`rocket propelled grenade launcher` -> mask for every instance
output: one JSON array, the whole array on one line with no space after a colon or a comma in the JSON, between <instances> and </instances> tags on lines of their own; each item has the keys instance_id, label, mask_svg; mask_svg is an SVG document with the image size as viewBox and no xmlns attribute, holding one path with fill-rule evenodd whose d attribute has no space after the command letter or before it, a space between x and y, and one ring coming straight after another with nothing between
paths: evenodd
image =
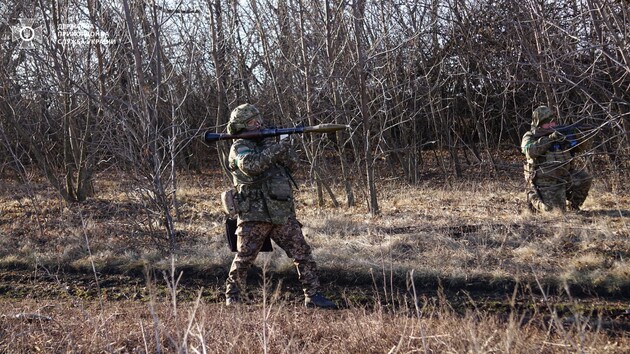
<instances>
[{"instance_id":1,"label":"rocket propelled grenade launcher","mask_svg":"<svg viewBox=\"0 0 630 354\"><path fill-rule=\"evenodd\" d=\"M306 126L291 128L273 128L250 131L244 131L237 134L218 133L208 132L205 133L204 138L205 142L209 143L221 140L248 139L256 139L291 134L314 133L330 133L351 128L349 125L337 124L320 124L313 126Z\"/></svg>"}]
</instances>

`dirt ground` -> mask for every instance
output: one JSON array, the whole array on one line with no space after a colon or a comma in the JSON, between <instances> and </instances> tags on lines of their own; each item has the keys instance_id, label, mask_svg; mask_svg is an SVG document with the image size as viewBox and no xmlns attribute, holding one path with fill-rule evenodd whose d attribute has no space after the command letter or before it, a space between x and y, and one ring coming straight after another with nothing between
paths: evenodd
<instances>
[{"instance_id":1,"label":"dirt ground","mask_svg":"<svg viewBox=\"0 0 630 354\"><path fill-rule=\"evenodd\" d=\"M568 325L581 316L586 318L584 326L617 337L630 333L629 277L619 270L630 253L626 228L630 215L627 195L615 191L608 182L597 184L602 197L591 198L582 213L557 220L529 215L523 211L519 164L509 164L490 186L478 181L438 183L430 170L426 175L428 182L411 189L400 183L392 183L380 193L383 215L376 217L365 214L364 205L338 210L317 208L312 189L305 186L298 194L300 216L309 222L305 231L318 253L321 281L327 294L343 308L395 307L412 299L425 305L439 302L461 315L475 310L503 317L517 312L523 319L532 318L542 321L558 318ZM179 194L182 217L180 262L172 269L167 261L151 261L164 257L159 254L146 256L141 253L161 241L143 236L141 204L130 199L123 183L110 176L98 185L101 195L76 208L69 207L40 179L27 188L12 180L3 184L0 229L4 236L0 270L0 313L6 319L20 315L20 303L65 301L146 303L153 299L172 301L174 284L178 303L193 303L199 296L206 304L223 304L222 288L232 254L225 249L222 238L222 215L215 200L207 197L224 188L224 182L215 170L200 176L184 177ZM527 261L550 273L563 271L564 263L571 263L572 271L589 271L589 276L601 271L621 277L615 286L582 286L580 282L566 286L510 273L529 271ZM281 302L300 303L301 291L292 267L281 264L266 272L259 264L250 271L250 284L262 284L265 280ZM416 266L425 269L410 280L410 274L399 270ZM261 289L250 292L252 304L261 304ZM429 272L446 264L454 270L447 274ZM580 231L557 231L578 222ZM537 260L535 256L549 249L548 260ZM500 276L482 272L488 266L495 267ZM518 262L524 253L528 257L521 266ZM379 257L397 262L389 265ZM341 246L329 245L332 238ZM465 278L451 275L465 273Z\"/></svg>"}]
</instances>

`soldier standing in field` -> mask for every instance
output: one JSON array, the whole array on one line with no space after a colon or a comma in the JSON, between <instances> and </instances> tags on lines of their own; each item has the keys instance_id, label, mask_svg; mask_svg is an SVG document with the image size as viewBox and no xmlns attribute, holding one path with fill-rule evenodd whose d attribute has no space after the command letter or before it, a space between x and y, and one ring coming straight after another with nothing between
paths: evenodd
<instances>
[{"instance_id":1,"label":"soldier standing in field","mask_svg":"<svg viewBox=\"0 0 630 354\"><path fill-rule=\"evenodd\" d=\"M291 182L290 171L297 164L297 157L290 144L288 136L282 136L279 143L272 138L256 139L239 139L234 141L230 149L228 167L232 175L238 214L237 225L237 253L232 263L226 283L226 305L232 305L240 301L242 292L246 291L246 279L248 271L261 249L266 238L270 237L294 261L305 296L305 305L309 307L336 308L336 304L321 295L316 263L313 258L311 249L305 239L296 216ZM227 128L228 134L237 134L243 131L251 131L263 128L264 122L260 113L254 105L244 103L233 110Z\"/></svg>"},{"instance_id":2,"label":"soldier standing in field","mask_svg":"<svg viewBox=\"0 0 630 354\"><path fill-rule=\"evenodd\" d=\"M576 127L560 131L552 111L546 106L541 106L532 111L532 129L523 135L521 146L522 153L527 157L527 162L524 167L525 177L528 184L527 199L528 207L535 212L546 212L554 210L565 211L567 207L571 210L578 211L588 195L592 182L592 177L586 170L585 166L578 167L574 159L575 155L588 149L588 142L584 135Z\"/></svg>"}]
</instances>

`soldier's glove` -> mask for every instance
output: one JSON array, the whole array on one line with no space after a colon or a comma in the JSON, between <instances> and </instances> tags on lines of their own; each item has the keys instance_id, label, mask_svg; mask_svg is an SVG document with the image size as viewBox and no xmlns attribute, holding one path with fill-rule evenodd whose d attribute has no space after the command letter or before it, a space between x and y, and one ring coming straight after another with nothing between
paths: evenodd
<instances>
[{"instance_id":1,"label":"soldier's glove","mask_svg":"<svg viewBox=\"0 0 630 354\"><path fill-rule=\"evenodd\" d=\"M262 153L268 161L274 161L272 162L278 161L288 152L290 148L290 144L289 139L281 140L281 141L266 148Z\"/></svg>"},{"instance_id":2,"label":"soldier's glove","mask_svg":"<svg viewBox=\"0 0 630 354\"><path fill-rule=\"evenodd\" d=\"M555 131L549 135L549 139L556 142L561 142L565 140L566 138L567 137L563 134L557 131Z\"/></svg>"},{"instance_id":3,"label":"soldier's glove","mask_svg":"<svg viewBox=\"0 0 630 354\"><path fill-rule=\"evenodd\" d=\"M287 151L288 151L292 144L292 140L289 134L283 134L282 136L281 134L278 144L283 146L286 152Z\"/></svg>"}]
</instances>

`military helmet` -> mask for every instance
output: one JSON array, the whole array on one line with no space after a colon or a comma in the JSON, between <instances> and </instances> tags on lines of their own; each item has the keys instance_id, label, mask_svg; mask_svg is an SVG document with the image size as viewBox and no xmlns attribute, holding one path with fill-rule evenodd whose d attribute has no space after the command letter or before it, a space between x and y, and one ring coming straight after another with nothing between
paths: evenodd
<instances>
[{"instance_id":1,"label":"military helmet","mask_svg":"<svg viewBox=\"0 0 630 354\"><path fill-rule=\"evenodd\" d=\"M236 134L245 129L247 121L260 115L259 111L254 105L246 103L247 104L242 104L237 107L231 112L230 119L227 126L227 132L230 134Z\"/></svg>"},{"instance_id":2,"label":"military helmet","mask_svg":"<svg viewBox=\"0 0 630 354\"><path fill-rule=\"evenodd\" d=\"M553 113L549 107L545 106L540 106L534 110L532 114L532 126L534 127L538 127L543 124L549 122L553 120Z\"/></svg>"}]
</instances>

